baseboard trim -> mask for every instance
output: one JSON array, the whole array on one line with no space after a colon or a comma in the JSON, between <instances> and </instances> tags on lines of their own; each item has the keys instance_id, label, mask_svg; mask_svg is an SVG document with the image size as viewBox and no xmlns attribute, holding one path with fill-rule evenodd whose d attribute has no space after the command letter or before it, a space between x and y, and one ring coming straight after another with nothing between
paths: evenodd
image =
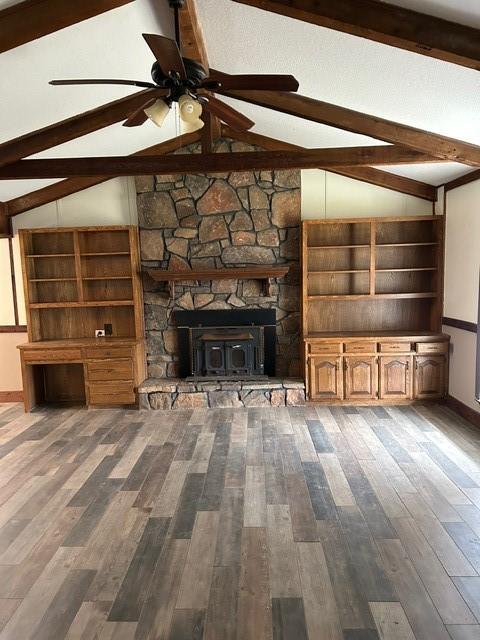
<instances>
[{"instance_id":1,"label":"baseboard trim","mask_svg":"<svg viewBox=\"0 0 480 640\"><path fill-rule=\"evenodd\" d=\"M17 391L0 391L0 403L23 402L23 393L22 389Z\"/></svg>"},{"instance_id":2,"label":"baseboard trim","mask_svg":"<svg viewBox=\"0 0 480 640\"><path fill-rule=\"evenodd\" d=\"M473 409L459 400L450 395L446 396L446 403L448 407L475 426L480 428L480 412L478 412Z\"/></svg>"}]
</instances>

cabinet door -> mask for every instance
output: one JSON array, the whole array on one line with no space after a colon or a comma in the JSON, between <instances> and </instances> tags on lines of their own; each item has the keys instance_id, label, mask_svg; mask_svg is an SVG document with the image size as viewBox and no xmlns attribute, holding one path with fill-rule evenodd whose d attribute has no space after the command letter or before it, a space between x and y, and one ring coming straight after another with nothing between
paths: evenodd
<instances>
[{"instance_id":1,"label":"cabinet door","mask_svg":"<svg viewBox=\"0 0 480 640\"><path fill-rule=\"evenodd\" d=\"M440 398L445 394L445 386L446 360L444 356L415 356L414 387L414 398L419 399Z\"/></svg>"},{"instance_id":2,"label":"cabinet door","mask_svg":"<svg viewBox=\"0 0 480 640\"><path fill-rule=\"evenodd\" d=\"M382 357L380 359L379 384L379 397L382 399L407 399L411 397L411 376L410 372L411 366L411 356Z\"/></svg>"},{"instance_id":3,"label":"cabinet door","mask_svg":"<svg viewBox=\"0 0 480 640\"><path fill-rule=\"evenodd\" d=\"M376 372L377 368L375 356L359 356L355 357L345 357L345 397L348 399L374 399L377 395L377 377Z\"/></svg>"},{"instance_id":4,"label":"cabinet door","mask_svg":"<svg viewBox=\"0 0 480 640\"><path fill-rule=\"evenodd\" d=\"M342 373L340 365L341 358L333 356L310 357L309 396L311 400L319 400L342 399Z\"/></svg>"}]
</instances>

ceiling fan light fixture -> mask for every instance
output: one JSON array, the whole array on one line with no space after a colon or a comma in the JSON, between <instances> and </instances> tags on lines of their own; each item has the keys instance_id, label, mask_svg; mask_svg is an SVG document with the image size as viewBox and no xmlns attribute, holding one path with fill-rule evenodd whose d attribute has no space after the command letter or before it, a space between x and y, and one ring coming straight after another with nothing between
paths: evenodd
<instances>
[{"instance_id":1,"label":"ceiling fan light fixture","mask_svg":"<svg viewBox=\"0 0 480 640\"><path fill-rule=\"evenodd\" d=\"M144 108L144 112L147 116L156 126L161 127L163 124L170 110L170 106L163 100L157 99L154 103L145 109Z\"/></svg>"},{"instance_id":2,"label":"ceiling fan light fixture","mask_svg":"<svg viewBox=\"0 0 480 640\"><path fill-rule=\"evenodd\" d=\"M198 124L198 122L202 113L202 106L199 101L193 98L187 94L183 94L178 98L179 110L180 118L185 122L191 124Z\"/></svg>"},{"instance_id":3,"label":"ceiling fan light fixture","mask_svg":"<svg viewBox=\"0 0 480 640\"><path fill-rule=\"evenodd\" d=\"M204 127L204 121L199 118L193 121L189 121L181 120L181 133L183 134L192 133L201 129Z\"/></svg>"}]
</instances>

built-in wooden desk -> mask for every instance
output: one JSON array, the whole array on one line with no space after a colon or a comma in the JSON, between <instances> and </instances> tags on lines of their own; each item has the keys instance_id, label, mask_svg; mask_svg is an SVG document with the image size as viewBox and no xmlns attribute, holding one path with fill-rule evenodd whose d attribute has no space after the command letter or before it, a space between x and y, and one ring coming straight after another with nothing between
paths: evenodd
<instances>
[{"instance_id":1,"label":"built-in wooden desk","mask_svg":"<svg viewBox=\"0 0 480 640\"><path fill-rule=\"evenodd\" d=\"M41 403L73 402L91 405L104 405L133 404L136 400L136 387L145 379L144 330L143 302L137 229L131 226L47 228L21 230L19 234L29 342L20 346L26 412ZM110 337L94 338L100 330Z\"/></svg>"},{"instance_id":2,"label":"built-in wooden desk","mask_svg":"<svg viewBox=\"0 0 480 640\"><path fill-rule=\"evenodd\" d=\"M124 338L85 338L81 339L42 341L19 345L21 357L25 410L29 411L37 405L47 402L69 402L89 405L128 405L136 403L136 389L145 377L144 364L144 339Z\"/></svg>"}]
</instances>

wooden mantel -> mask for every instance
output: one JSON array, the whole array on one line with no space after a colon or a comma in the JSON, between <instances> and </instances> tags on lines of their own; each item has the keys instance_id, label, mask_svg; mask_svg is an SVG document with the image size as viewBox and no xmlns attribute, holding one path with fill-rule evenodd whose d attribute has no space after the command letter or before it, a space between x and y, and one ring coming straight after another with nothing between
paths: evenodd
<instances>
[{"instance_id":1,"label":"wooden mantel","mask_svg":"<svg viewBox=\"0 0 480 640\"><path fill-rule=\"evenodd\" d=\"M261 280L264 282L264 293L269 297L271 290L272 279L284 277L289 272L289 265L266 265L262 266L200 270L165 270L157 268L149 268L145 269L146 273L153 279L160 282L169 282L170 296L174 297L174 283L180 281L240 279Z\"/></svg>"}]
</instances>

